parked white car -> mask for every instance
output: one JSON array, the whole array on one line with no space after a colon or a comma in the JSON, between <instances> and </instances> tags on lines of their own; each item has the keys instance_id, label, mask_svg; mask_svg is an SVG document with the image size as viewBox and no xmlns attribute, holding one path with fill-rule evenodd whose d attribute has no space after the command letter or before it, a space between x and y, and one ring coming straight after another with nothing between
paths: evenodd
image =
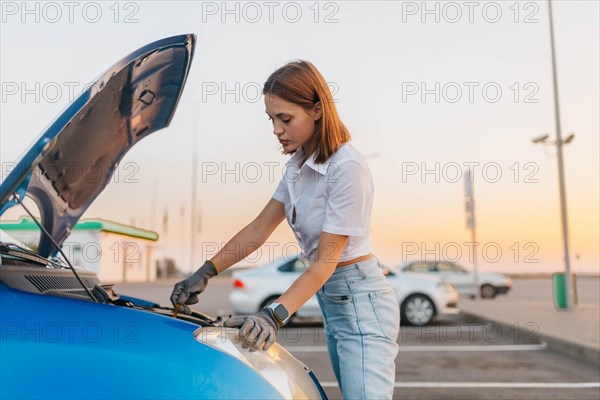
<instances>
[{"instance_id":1,"label":"parked white car","mask_svg":"<svg viewBox=\"0 0 600 400\"><path fill-rule=\"evenodd\" d=\"M453 314L458 313L457 304L459 296L456 290L451 285L436 278L384 268L386 274L396 293L401 310L401 318L402 324L421 326L429 323L436 315ZM241 314L250 314L256 312L279 297L309 266L307 261L295 257L291 258L282 258L256 269L234 272L232 276L234 289L230 292L229 299L234 312ZM294 318L323 318L316 296L312 296L294 315Z\"/></svg>"},{"instance_id":2,"label":"parked white car","mask_svg":"<svg viewBox=\"0 0 600 400\"><path fill-rule=\"evenodd\" d=\"M475 282L475 274L469 271L457 264L445 261L414 261L406 263L400 267L400 271L409 272L420 273L439 278L453 285L460 295L473 297L477 294ZM510 277L501 274L486 272L479 272L479 281L480 293L482 298L493 298L498 294L506 294L512 287L512 281Z\"/></svg>"}]
</instances>

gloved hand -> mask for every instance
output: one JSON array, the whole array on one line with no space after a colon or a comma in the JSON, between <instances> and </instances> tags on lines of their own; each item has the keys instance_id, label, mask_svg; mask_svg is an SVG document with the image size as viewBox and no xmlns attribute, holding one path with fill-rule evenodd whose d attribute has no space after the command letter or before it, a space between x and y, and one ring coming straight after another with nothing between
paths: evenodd
<instances>
[{"instance_id":1,"label":"gloved hand","mask_svg":"<svg viewBox=\"0 0 600 400\"><path fill-rule=\"evenodd\" d=\"M243 348L248 348L252 351L257 350L268 350L275 341L277 336L279 325L271 311L268 307L264 307L260 312L247 316L242 316L232 317L223 322L223 326L231 328L240 328L240 334Z\"/></svg>"},{"instance_id":2,"label":"gloved hand","mask_svg":"<svg viewBox=\"0 0 600 400\"><path fill-rule=\"evenodd\" d=\"M180 304L180 312L187 314L191 314L191 309L187 306L199 302L198 295L203 292L206 288L208 280L218 274L218 272L215 266L212 262L207 260L200 268L186 279L175 284L175 285L170 298L172 305Z\"/></svg>"}]
</instances>

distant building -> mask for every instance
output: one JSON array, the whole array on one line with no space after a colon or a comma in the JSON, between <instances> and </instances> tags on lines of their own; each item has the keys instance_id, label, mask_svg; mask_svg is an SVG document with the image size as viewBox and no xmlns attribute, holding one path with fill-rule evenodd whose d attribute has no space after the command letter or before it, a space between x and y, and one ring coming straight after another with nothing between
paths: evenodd
<instances>
[{"instance_id":1,"label":"distant building","mask_svg":"<svg viewBox=\"0 0 600 400\"><path fill-rule=\"evenodd\" d=\"M156 232L145 230L114 222L98 219L80 220L73 228L72 231L63 244L62 249L72 264L96 272L101 282L147 282L156 280L157 276L155 249L158 236ZM29 218L24 217L17 221L0 222L0 229L4 230L11 236L32 248L36 250L39 240L40 232L36 224Z\"/></svg>"}]
</instances>

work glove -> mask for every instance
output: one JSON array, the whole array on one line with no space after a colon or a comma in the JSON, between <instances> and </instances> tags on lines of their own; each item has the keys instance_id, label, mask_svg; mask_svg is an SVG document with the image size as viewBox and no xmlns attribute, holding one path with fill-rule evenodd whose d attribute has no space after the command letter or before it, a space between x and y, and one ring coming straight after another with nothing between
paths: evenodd
<instances>
[{"instance_id":1,"label":"work glove","mask_svg":"<svg viewBox=\"0 0 600 400\"><path fill-rule=\"evenodd\" d=\"M268 307L265 307L257 313L247 316L240 316L232 317L223 322L223 326L230 328L240 328L240 337L242 344L242 348L249 348L250 351L263 350L268 350L276 340L279 325L271 311Z\"/></svg>"},{"instance_id":2,"label":"work glove","mask_svg":"<svg viewBox=\"0 0 600 400\"><path fill-rule=\"evenodd\" d=\"M215 266L212 262L207 260L200 268L186 279L175 284L170 299L174 307L178 304L180 312L190 315L192 310L187 306L199 302L198 295L203 292L206 288L208 280L218 274L218 272Z\"/></svg>"}]
</instances>

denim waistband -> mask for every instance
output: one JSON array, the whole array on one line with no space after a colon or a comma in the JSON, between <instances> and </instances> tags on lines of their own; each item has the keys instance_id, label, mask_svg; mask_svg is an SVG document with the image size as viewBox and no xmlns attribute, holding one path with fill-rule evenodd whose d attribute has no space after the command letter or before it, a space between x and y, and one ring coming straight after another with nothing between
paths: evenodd
<instances>
[{"instance_id":1,"label":"denim waistband","mask_svg":"<svg viewBox=\"0 0 600 400\"><path fill-rule=\"evenodd\" d=\"M345 279L349 275L354 275L366 277L371 272L381 269L379 261L375 255L369 258L346 266L336 268L333 274L329 279L329 281L334 281L340 279Z\"/></svg>"}]
</instances>

